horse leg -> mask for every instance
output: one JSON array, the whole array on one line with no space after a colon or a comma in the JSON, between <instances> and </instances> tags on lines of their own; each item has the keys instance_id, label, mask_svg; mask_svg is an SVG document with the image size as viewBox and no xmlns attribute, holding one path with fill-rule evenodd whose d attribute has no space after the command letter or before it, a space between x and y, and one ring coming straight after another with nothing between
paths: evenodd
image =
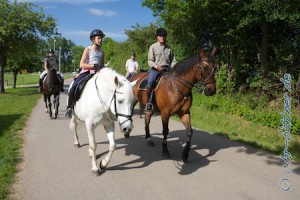
<instances>
[{"instance_id":1,"label":"horse leg","mask_svg":"<svg viewBox=\"0 0 300 200\"><path fill-rule=\"evenodd\" d=\"M186 144L183 150L181 157L182 161L185 163L187 162L189 154L193 132L190 121L190 113L186 114L185 114L181 116L181 119L186 129L186 134L187 138L186 140Z\"/></svg>"},{"instance_id":2,"label":"horse leg","mask_svg":"<svg viewBox=\"0 0 300 200\"><path fill-rule=\"evenodd\" d=\"M70 123L70 130L71 128L74 132L74 146L79 148L80 146L80 144L78 138L78 134L77 130L78 124L77 120L75 116L72 116Z\"/></svg>"},{"instance_id":3,"label":"horse leg","mask_svg":"<svg viewBox=\"0 0 300 200\"><path fill-rule=\"evenodd\" d=\"M99 175L99 170L96 163L96 151L97 145L95 141L95 135L94 130L95 132L95 126L93 124L86 121L86 128L88 136L89 144L89 156L91 157L92 163L92 173L95 175Z\"/></svg>"},{"instance_id":4,"label":"horse leg","mask_svg":"<svg viewBox=\"0 0 300 200\"><path fill-rule=\"evenodd\" d=\"M115 137L114 132L115 134L114 128L115 130L114 124L110 124L112 125L106 127L106 126L104 127L107 133L107 135L109 143L109 151L105 158L104 159L100 161L100 168L102 169L106 169L107 166L111 159L113 153L116 148L115 139Z\"/></svg>"},{"instance_id":5,"label":"horse leg","mask_svg":"<svg viewBox=\"0 0 300 200\"><path fill-rule=\"evenodd\" d=\"M48 106L47 101L47 97L44 93L44 100L46 109L45 112L48 113Z\"/></svg>"},{"instance_id":6,"label":"horse leg","mask_svg":"<svg viewBox=\"0 0 300 200\"><path fill-rule=\"evenodd\" d=\"M59 101L60 96L58 95L57 94L54 98L54 102L53 100L54 106L54 119L57 119L58 113L58 109L60 104Z\"/></svg>"},{"instance_id":7,"label":"horse leg","mask_svg":"<svg viewBox=\"0 0 300 200\"><path fill-rule=\"evenodd\" d=\"M154 112L145 112L145 127L146 139L148 146L154 146L154 142L151 140L149 127L151 118L153 113Z\"/></svg>"},{"instance_id":8,"label":"horse leg","mask_svg":"<svg viewBox=\"0 0 300 200\"><path fill-rule=\"evenodd\" d=\"M48 96L48 105L49 117L52 118L52 109L51 96Z\"/></svg>"},{"instance_id":9,"label":"horse leg","mask_svg":"<svg viewBox=\"0 0 300 200\"><path fill-rule=\"evenodd\" d=\"M162 150L162 154L165 158L169 158L171 157L167 146L167 139L169 132L168 126L169 120L169 115L164 113L161 113L161 116L163 128L163 135Z\"/></svg>"}]
</instances>

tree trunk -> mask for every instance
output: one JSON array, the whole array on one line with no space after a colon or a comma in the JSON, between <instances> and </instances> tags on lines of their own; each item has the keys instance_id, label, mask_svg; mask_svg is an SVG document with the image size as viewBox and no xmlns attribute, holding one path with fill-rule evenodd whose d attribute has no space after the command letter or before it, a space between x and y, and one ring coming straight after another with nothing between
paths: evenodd
<instances>
[{"instance_id":1,"label":"tree trunk","mask_svg":"<svg viewBox=\"0 0 300 200\"><path fill-rule=\"evenodd\" d=\"M6 56L6 51L3 47L2 50L0 47L0 94L5 92L4 85L4 73L7 59Z\"/></svg>"},{"instance_id":2,"label":"tree trunk","mask_svg":"<svg viewBox=\"0 0 300 200\"><path fill-rule=\"evenodd\" d=\"M270 25L271 24L267 23L262 27L262 39L259 52L260 52L260 54L261 68L263 77L266 78L269 72L269 64L268 60L269 54L269 37Z\"/></svg>"},{"instance_id":3,"label":"tree trunk","mask_svg":"<svg viewBox=\"0 0 300 200\"><path fill-rule=\"evenodd\" d=\"M13 71L13 87L11 88L16 88L16 84L18 71Z\"/></svg>"}]
</instances>

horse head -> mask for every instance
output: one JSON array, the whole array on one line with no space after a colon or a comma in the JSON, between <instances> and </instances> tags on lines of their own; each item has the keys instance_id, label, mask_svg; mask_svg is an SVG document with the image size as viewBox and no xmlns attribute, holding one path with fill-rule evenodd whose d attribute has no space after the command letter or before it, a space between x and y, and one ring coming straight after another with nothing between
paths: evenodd
<instances>
[{"instance_id":1,"label":"horse head","mask_svg":"<svg viewBox=\"0 0 300 200\"><path fill-rule=\"evenodd\" d=\"M197 67L199 68L197 76L201 78L198 80L202 81L202 82L204 86L204 94L208 96L211 96L215 94L216 92L216 87L214 75L215 71L215 60L214 56L216 52L216 49L214 48L211 53L206 54L201 48L200 53L200 61Z\"/></svg>"},{"instance_id":2,"label":"horse head","mask_svg":"<svg viewBox=\"0 0 300 200\"><path fill-rule=\"evenodd\" d=\"M116 88L114 92L114 99L113 108L111 108L114 112L118 122L119 122L121 131L123 132L125 137L129 137L129 135L133 128L132 117L133 103L134 101L133 88L136 82L137 81L130 83L125 77L121 77L115 76L114 81Z\"/></svg>"}]
</instances>

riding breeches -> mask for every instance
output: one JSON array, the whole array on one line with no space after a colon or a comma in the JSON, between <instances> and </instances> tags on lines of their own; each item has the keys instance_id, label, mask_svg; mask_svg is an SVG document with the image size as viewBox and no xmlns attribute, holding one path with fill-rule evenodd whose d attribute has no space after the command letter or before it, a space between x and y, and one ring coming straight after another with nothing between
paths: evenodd
<instances>
[{"instance_id":1,"label":"riding breeches","mask_svg":"<svg viewBox=\"0 0 300 200\"><path fill-rule=\"evenodd\" d=\"M90 74L90 73L88 70L87 72L80 74L79 75L79 76L75 78L71 88L70 88L69 92L73 92L74 93L77 86L84 78Z\"/></svg>"},{"instance_id":2,"label":"riding breeches","mask_svg":"<svg viewBox=\"0 0 300 200\"><path fill-rule=\"evenodd\" d=\"M151 68L148 81L147 87L152 87L156 78L161 72L160 72L155 69Z\"/></svg>"}]
</instances>

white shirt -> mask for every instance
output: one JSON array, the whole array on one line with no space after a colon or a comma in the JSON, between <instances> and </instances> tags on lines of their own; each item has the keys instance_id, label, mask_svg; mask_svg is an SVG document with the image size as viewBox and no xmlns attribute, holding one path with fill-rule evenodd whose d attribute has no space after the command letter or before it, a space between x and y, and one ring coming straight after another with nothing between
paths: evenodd
<instances>
[{"instance_id":1,"label":"white shirt","mask_svg":"<svg viewBox=\"0 0 300 200\"><path fill-rule=\"evenodd\" d=\"M135 60L129 59L127 60L125 65L129 73L130 73L134 72L138 70L138 62Z\"/></svg>"}]
</instances>

